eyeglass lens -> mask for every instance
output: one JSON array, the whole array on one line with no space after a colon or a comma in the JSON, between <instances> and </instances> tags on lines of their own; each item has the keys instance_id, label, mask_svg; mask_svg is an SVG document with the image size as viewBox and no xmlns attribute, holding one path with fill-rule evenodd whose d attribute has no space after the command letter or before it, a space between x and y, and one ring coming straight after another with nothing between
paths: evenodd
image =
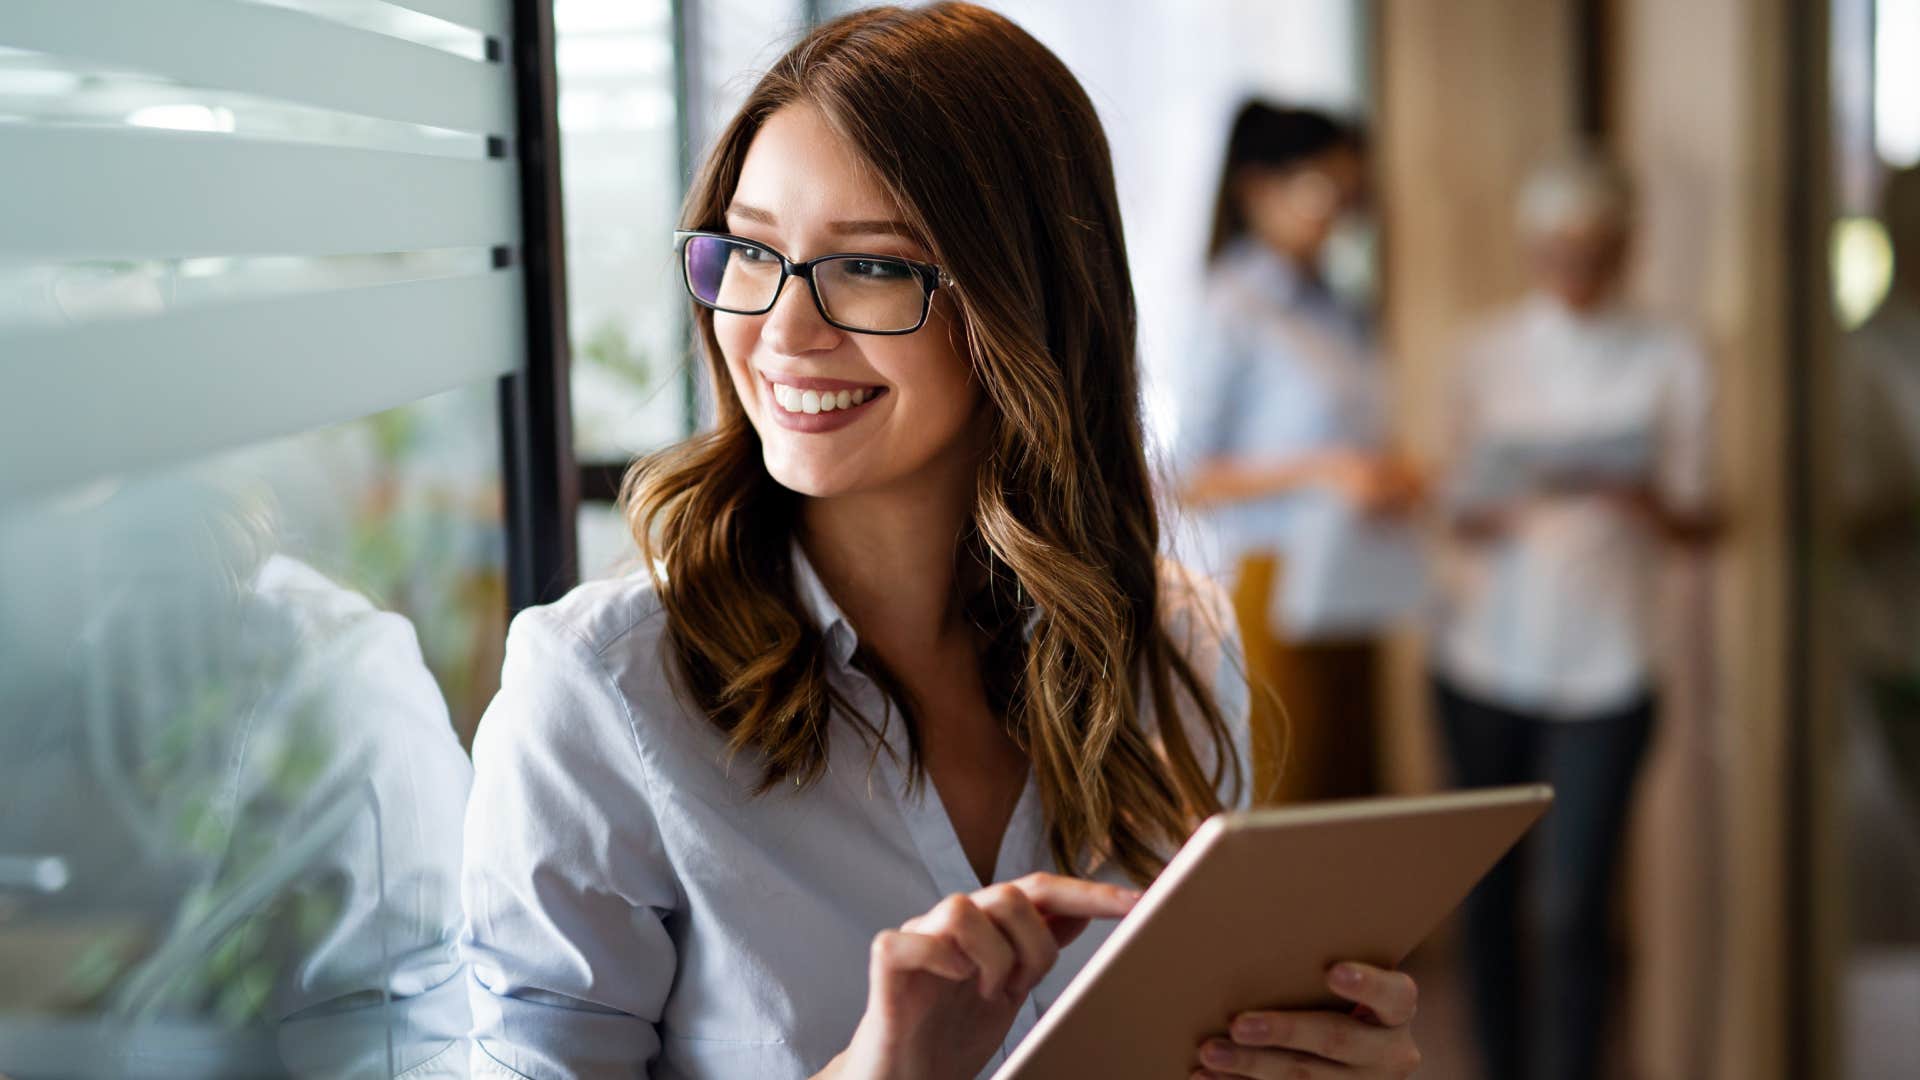
<instances>
[{"instance_id":1,"label":"eyeglass lens","mask_svg":"<svg viewBox=\"0 0 1920 1080\"><path fill-rule=\"evenodd\" d=\"M884 332L911 329L921 322L928 299L927 291L914 267L902 260L881 257L845 256L827 258L814 266L812 281L818 300L832 321L850 329ZM778 257L763 248L719 237L693 236L685 244L686 280L696 299L719 309L753 315L771 308L781 283L781 266Z\"/></svg>"}]
</instances>

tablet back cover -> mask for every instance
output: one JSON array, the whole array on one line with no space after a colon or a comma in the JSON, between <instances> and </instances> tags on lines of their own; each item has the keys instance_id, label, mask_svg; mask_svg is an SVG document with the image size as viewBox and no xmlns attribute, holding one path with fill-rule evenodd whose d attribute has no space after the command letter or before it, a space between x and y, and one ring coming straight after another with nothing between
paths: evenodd
<instances>
[{"instance_id":1,"label":"tablet back cover","mask_svg":"<svg viewBox=\"0 0 1920 1080\"><path fill-rule=\"evenodd\" d=\"M1335 961L1354 960L1397 968L1546 809L1551 791L1533 786L1407 798L1384 798L1217 815L1202 826L1000 1070L993 1080L1048 1080L1093 1076L1109 1080L1160 1080L1187 1076L1197 1065L1197 1046L1207 1036L1223 1034L1231 1016L1262 1008L1350 1008L1327 993L1323 974Z\"/></svg>"}]
</instances>

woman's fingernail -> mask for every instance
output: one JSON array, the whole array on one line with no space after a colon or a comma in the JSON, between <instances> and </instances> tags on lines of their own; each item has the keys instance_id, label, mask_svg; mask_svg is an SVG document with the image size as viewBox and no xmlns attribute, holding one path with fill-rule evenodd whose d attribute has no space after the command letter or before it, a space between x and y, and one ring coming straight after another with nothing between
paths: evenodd
<instances>
[{"instance_id":1,"label":"woman's fingernail","mask_svg":"<svg viewBox=\"0 0 1920 1080\"><path fill-rule=\"evenodd\" d=\"M1203 1061L1210 1065L1221 1066L1229 1065L1233 1059L1233 1050L1225 1044L1215 1041L1211 1041L1202 1045L1201 1054Z\"/></svg>"},{"instance_id":2,"label":"woman's fingernail","mask_svg":"<svg viewBox=\"0 0 1920 1080\"><path fill-rule=\"evenodd\" d=\"M1335 966L1331 973L1331 977L1335 985L1347 989L1354 989L1359 987L1363 980L1363 975L1360 969L1350 964L1343 963Z\"/></svg>"},{"instance_id":3,"label":"woman's fingernail","mask_svg":"<svg viewBox=\"0 0 1920 1080\"><path fill-rule=\"evenodd\" d=\"M1264 1019L1256 1017L1242 1017L1234 1022L1231 1029L1234 1037L1238 1040L1244 1041L1265 1039L1269 1033L1269 1025Z\"/></svg>"}]
</instances>

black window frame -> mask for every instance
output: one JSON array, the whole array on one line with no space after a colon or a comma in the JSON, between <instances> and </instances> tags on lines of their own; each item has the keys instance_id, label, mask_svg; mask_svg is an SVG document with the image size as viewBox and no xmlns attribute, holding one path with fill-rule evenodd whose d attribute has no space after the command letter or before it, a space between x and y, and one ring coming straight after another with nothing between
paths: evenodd
<instances>
[{"instance_id":1,"label":"black window frame","mask_svg":"<svg viewBox=\"0 0 1920 1080\"><path fill-rule=\"evenodd\" d=\"M522 218L521 262L525 293L526 352L522 369L499 382L507 554L508 614L559 598L579 580L575 521L581 487L573 459L569 380L571 356L568 319L553 0L514 0L511 47L516 93L516 139ZM500 53L499 42L489 41L489 56Z\"/></svg>"}]
</instances>

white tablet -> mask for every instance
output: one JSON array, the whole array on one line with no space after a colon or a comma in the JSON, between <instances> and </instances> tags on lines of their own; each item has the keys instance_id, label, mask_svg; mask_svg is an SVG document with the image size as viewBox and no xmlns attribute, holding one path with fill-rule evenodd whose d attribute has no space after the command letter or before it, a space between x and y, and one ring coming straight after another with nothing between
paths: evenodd
<instances>
[{"instance_id":1,"label":"white tablet","mask_svg":"<svg viewBox=\"0 0 1920 1080\"><path fill-rule=\"evenodd\" d=\"M1326 990L1325 973L1343 959L1396 968L1545 811L1553 798L1547 786L1522 786L1413 797L1380 798L1218 814L1200 827L998 1072L993 1080L1055 1080L1062 1077L1099 1077L1105 1080L1165 1080L1189 1076L1204 1038L1224 1033L1232 1015L1260 1008L1351 1008Z\"/></svg>"}]
</instances>

